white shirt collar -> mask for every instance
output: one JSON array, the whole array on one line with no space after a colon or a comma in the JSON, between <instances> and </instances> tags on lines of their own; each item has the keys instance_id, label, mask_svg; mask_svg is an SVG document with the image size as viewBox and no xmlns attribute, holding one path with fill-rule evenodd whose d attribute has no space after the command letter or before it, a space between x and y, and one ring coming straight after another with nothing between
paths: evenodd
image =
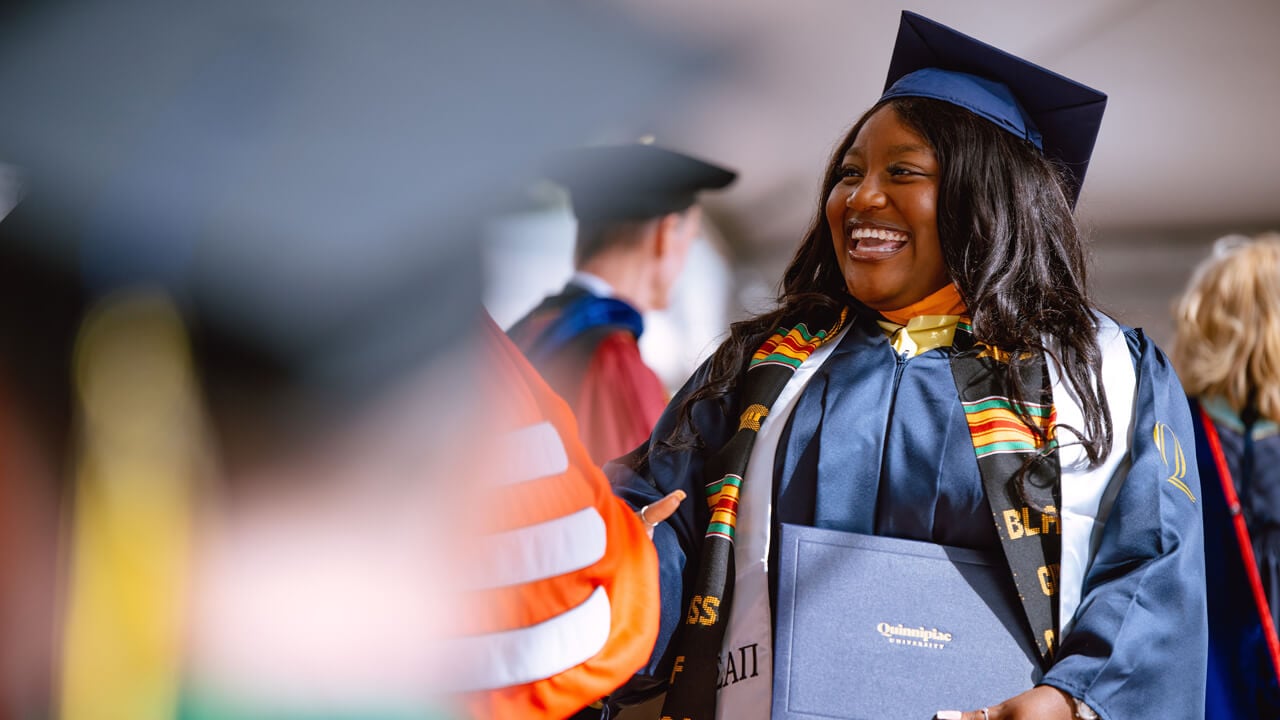
<instances>
[{"instance_id":1,"label":"white shirt collar","mask_svg":"<svg viewBox=\"0 0 1280 720\"><path fill-rule=\"evenodd\" d=\"M582 288L594 295L601 297L614 297L615 293L613 288L608 282L596 275L580 270L574 272L569 282Z\"/></svg>"}]
</instances>

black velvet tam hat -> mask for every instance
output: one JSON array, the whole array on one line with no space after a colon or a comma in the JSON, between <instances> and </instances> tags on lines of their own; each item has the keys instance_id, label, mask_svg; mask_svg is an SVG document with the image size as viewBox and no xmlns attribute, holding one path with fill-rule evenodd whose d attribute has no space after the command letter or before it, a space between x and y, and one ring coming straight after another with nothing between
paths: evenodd
<instances>
[{"instance_id":1,"label":"black velvet tam hat","mask_svg":"<svg viewBox=\"0 0 1280 720\"><path fill-rule=\"evenodd\" d=\"M578 148L560 153L548 163L547 176L569 190L574 213L580 221L604 222L648 219L684 210L694 204L698 192L726 187L737 177L735 172L693 157L649 144L633 143L629 144Z\"/></svg>"},{"instance_id":2,"label":"black velvet tam hat","mask_svg":"<svg viewBox=\"0 0 1280 720\"><path fill-rule=\"evenodd\" d=\"M1061 163L1069 173L1068 199L1074 204L1079 195L1106 104L1107 95L914 13L904 11L902 17L882 99L911 96L937 99L962 107L1035 144L1046 156Z\"/></svg>"}]
</instances>

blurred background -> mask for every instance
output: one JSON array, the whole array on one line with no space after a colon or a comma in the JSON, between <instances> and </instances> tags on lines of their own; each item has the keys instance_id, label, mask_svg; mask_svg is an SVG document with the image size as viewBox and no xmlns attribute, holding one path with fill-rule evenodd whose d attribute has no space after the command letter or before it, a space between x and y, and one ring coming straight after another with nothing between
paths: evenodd
<instances>
[{"instance_id":1,"label":"blurred background","mask_svg":"<svg viewBox=\"0 0 1280 720\"><path fill-rule=\"evenodd\" d=\"M482 574L507 556L490 549L504 532L560 518L544 506L593 499L640 532L589 462L579 461L568 491L542 491L526 455L564 459L577 438L520 434L539 423L533 370L524 376L506 340L483 314L482 224L517 206L547 153L617 129L652 108L680 107L718 74L719 54L595 4L514 0L355 3L326 0L191 2L123 0L110 2L17 2L0 7L0 720L30 719L435 718L494 714L462 707L518 693L538 679L504 643L566 608L514 602L522 584L494 588ZM576 591L589 585L579 574L559 574ZM594 656L582 647L558 672ZM517 674L493 677L514 654Z\"/></svg>"},{"instance_id":2,"label":"blurred background","mask_svg":"<svg viewBox=\"0 0 1280 720\"><path fill-rule=\"evenodd\" d=\"M692 44L728 53L734 61L688 102L636 120L633 135L654 134L658 142L739 170L739 180L724 192L705 194L707 239L687 268L670 311L650 319L641 347L666 383L678 385L732 319L765 303L814 211L820 171L836 140L881 93L901 9L911 9L1109 94L1109 102L1077 212L1094 248L1092 284L1104 308L1126 324L1143 327L1164 348L1172 344L1169 301L1184 286L1191 269L1220 235L1280 227L1280 144L1272 139L1280 108L1280 4L1271 0L1084 0L1067 4L1047 0L890 2L831 0L685 2L681 0L640 0L618 4L637 23L674 32ZM540 189L545 209L506 219L490 237L487 265L497 278L485 300L501 324L507 325L568 276L573 219ZM668 347L678 329L686 342Z\"/></svg>"}]
</instances>

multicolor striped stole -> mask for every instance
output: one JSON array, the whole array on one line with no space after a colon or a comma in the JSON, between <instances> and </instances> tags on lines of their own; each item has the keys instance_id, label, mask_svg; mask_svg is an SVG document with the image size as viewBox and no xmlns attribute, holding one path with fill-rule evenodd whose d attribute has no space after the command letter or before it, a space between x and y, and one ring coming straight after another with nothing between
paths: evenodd
<instances>
[{"instance_id":1,"label":"multicolor striped stole","mask_svg":"<svg viewBox=\"0 0 1280 720\"><path fill-rule=\"evenodd\" d=\"M1055 648L1058 623L1058 571L1062 546L1059 516L1061 472L1053 440L1056 420L1047 365L1042 353L1016 368L1026 388L1039 388L1036 400L1018 403L1010 399L1007 381L1010 366L1008 353L976 343L967 318L954 325L953 378L966 415L979 470L1011 573L1036 643L1042 668L1048 669ZM778 395L805 359L826 341L838 334L848 314L844 311L828 330L811 333L807 324L777 330L752 357L743 385L739 429L726 445L708 461L706 495L711 514L687 611L677 633L671 682L661 715L662 720L713 720L716 710L717 662L731 609L735 571L733 545L737 506L747 462L758 431ZM1041 440L1018 415L1021 408L1048 440ZM931 346L948 344L952 337Z\"/></svg>"},{"instance_id":2,"label":"multicolor striped stole","mask_svg":"<svg viewBox=\"0 0 1280 720\"><path fill-rule=\"evenodd\" d=\"M1036 400L1017 403L1010 399L1006 379L1011 367L1009 354L974 342L970 326L963 322L957 327L952 364L953 377L964 409L981 476L1007 562L1036 643L1042 668L1048 669L1056 646L1056 629L1059 625L1058 580L1062 543L1059 508L1061 504L1061 471L1054 438L1056 418L1047 363L1040 352L1029 363L1017 365L1024 387L1038 389ZM1041 431L1045 441L1030 429L1017 410L1021 409Z\"/></svg>"},{"instance_id":3,"label":"multicolor striped stole","mask_svg":"<svg viewBox=\"0 0 1280 720\"><path fill-rule=\"evenodd\" d=\"M785 385L812 352L839 333L849 311L841 310L838 316L811 325L803 323L779 329L754 353L742 382L740 423L737 432L706 464L706 501L710 510L710 519L700 554L697 575L686 614L677 631L671 684L662 709L662 720L713 720L716 714L717 664L732 605L735 573L734 548L737 508L747 462L761 425Z\"/></svg>"}]
</instances>

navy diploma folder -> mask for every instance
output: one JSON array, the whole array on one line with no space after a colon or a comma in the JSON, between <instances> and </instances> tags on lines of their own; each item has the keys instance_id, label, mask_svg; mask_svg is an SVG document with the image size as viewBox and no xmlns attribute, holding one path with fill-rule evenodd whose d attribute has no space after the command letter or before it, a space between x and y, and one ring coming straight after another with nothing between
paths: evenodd
<instances>
[{"instance_id":1,"label":"navy diploma folder","mask_svg":"<svg viewBox=\"0 0 1280 720\"><path fill-rule=\"evenodd\" d=\"M783 524L780 535L773 704L773 719L929 720L938 709L974 710L1003 701L1032 687L1041 675L1029 629L1002 556L923 542Z\"/></svg>"}]
</instances>

